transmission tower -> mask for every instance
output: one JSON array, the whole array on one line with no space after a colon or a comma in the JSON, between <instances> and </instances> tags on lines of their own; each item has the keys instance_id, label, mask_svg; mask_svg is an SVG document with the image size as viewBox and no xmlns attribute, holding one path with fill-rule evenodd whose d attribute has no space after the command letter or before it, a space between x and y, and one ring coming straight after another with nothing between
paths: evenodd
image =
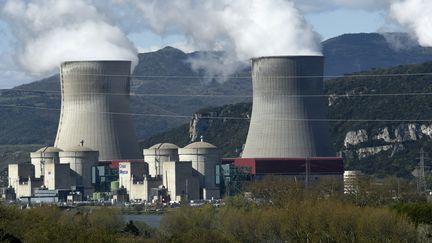
<instances>
[{"instance_id":1,"label":"transmission tower","mask_svg":"<svg viewBox=\"0 0 432 243\"><path fill-rule=\"evenodd\" d=\"M416 173L417 187L417 191L419 194L423 194L425 193L427 188L425 174L425 168L429 166L425 166L425 160L429 160L430 159L427 154L424 151L422 147L420 151L419 163L417 167L416 168Z\"/></svg>"}]
</instances>

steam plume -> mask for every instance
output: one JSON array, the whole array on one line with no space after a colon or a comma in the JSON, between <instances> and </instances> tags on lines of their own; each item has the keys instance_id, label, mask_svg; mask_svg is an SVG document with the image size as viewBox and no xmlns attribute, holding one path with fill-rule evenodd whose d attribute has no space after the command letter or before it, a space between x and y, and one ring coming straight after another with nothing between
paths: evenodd
<instances>
[{"instance_id":1,"label":"steam plume","mask_svg":"<svg viewBox=\"0 0 432 243\"><path fill-rule=\"evenodd\" d=\"M239 59L247 59L252 57L268 55L309 55L320 54L319 37L295 7L293 1L281 0L210 0L206 1L186 0L174 0L170 1L150 0L139 1L135 0L129 0L136 4L142 12L147 25L156 32L162 35L176 33L184 34L192 44L199 49L233 51Z\"/></svg>"},{"instance_id":2,"label":"steam plume","mask_svg":"<svg viewBox=\"0 0 432 243\"><path fill-rule=\"evenodd\" d=\"M420 45L426 47L432 47L432 1L428 0L403 0L401 1L396 1L391 5L390 10L390 16L409 31L415 35Z\"/></svg>"},{"instance_id":3,"label":"steam plume","mask_svg":"<svg viewBox=\"0 0 432 243\"><path fill-rule=\"evenodd\" d=\"M7 0L1 10L2 18L9 24L16 40L15 58L17 63L28 72L38 74L37 76L49 74L56 70L62 61L75 60L132 60L134 65L137 63L137 50L127 38L123 31L110 22L108 18L100 14L91 2L84 0L49 0L28 2L24 0Z\"/></svg>"},{"instance_id":4,"label":"steam plume","mask_svg":"<svg viewBox=\"0 0 432 243\"><path fill-rule=\"evenodd\" d=\"M205 1L189 0L173 0L169 1L153 0L119 0L119 2L132 4L140 10L139 16L143 16L143 24L161 36L167 36L171 34L179 34L185 36L189 45L193 46L198 50L224 51L224 56L204 55L196 56L190 62L195 70L205 71L209 75L222 77L234 72L239 66L237 60L245 61L252 57L278 55L317 55L321 54L320 37L307 22L291 0L209 0Z\"/></svg>"}]
</instances>

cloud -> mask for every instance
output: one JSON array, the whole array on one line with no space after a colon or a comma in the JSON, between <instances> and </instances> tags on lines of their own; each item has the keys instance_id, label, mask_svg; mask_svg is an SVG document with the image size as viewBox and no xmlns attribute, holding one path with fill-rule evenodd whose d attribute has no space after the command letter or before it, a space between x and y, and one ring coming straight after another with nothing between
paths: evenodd
<instances>
[{"instance_id":1,"label":"cloud","mask_svg":"<svg viewBox=\"0 0 432 243\"><path fill-rule=\"evenodd\" d=\"M226 54L216 57L212 55L207 55L196 56L196 60L191 60L192 67L198 70L206 70L207 75L224 76L236 70L239 66L237 60L246 61L252 57L276 55L321 55L320 37L306 21L301 13L296 7L293 1L283 0L209 0L205 1L189 0L115 0L116 4L125 11L129 11L129 16L138 20L133 23L139 23L148 28L161 37L173 35L181 35L186 40L179 47L186 47L190 49L212 51L222 51Z\"/></svg>"},{"instance_id":2,"label":"cloud","mask_svg":"<svg viewBox=\"0 0 432 243\"><path fill-rule=\"evenodd\" d=\"M82 0L49 0L39 1L9 0L1 7L1 17L9 26L16 40L15 55L16 63L23 69L38 76L47 75L57 70L60 63L64 61L75 60L132 60L134 65L137 63L137 50L121 29L111 22L107 16L102 15L90 1Z\"/></svg>"},{"instance_id":3,"label":"cloud","mask_svg":"<svg viewBox=\"0 0 432 243\"><path fill-rule=\"evenodd\" d=\"M245 59L257 56L268 55L311 55L320 53L319 36L305 20L292 1L280 0L239 0L235 1L223 0L198 1L194 0L174 0L170 1L148 0L130 0L140 9L146 25L159 35L182 34L187 38L188 43L202 50L222 50L235 52L239 59Z\"/></svg>"},{"instance_id":4,"label":"cloud","mask_svg":"<svg viewBox=\"0 0 432 243\"><path fill-rule=\"evenodd\" d=\"M301 10L307 13L330 11L338 9L350 9L370 11L375 11L386 10L392 0L295 0L296 4L298 5Z\"/></svg>"},{"instance_id":5,"label":"cloud","mask_svg":"<svg viewBox=\"0 0 432 243\"><path fill-rule=\"evenodd\" d=\"M432 1L428 0L404 0L400 1L396 1L391 5L390 10L390 17L393 19L403 27L410 33L415 36L421 46L428 47L432 47Z\"/></svg>"}]
</instances>

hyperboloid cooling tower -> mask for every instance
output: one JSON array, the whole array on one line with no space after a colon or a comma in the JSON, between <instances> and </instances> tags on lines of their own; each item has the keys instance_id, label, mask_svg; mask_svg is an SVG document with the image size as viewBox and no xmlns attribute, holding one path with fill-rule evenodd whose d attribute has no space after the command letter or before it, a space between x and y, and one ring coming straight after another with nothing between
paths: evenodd
<instances>
[{"instance_id":1,"label":"hyperboloid cooling tower","mask_svg":"<svg viewBox=\"0 0 432 243\"><path fill-rule=\"evenodd\" d=\"M277 56L275 57L261 57L252 60L253 101L252 114L248 135L242 157L247 158L291 158L324 157L335 156L330 141L328 127L325 120L326 110L326 104L323 95L323 56Z\"/></svg>"},{"instance_id":2,"label":"hyperboloid cooling tower","mask_svg":"<svg viewBox=\"0 0 432 243\"><path fill-rule=\"evenodd\" d=\"M99 151L99 160L132 159L137 159L141 158L140 151L137 142L129 106L130 73L131 61L74 61L61 63L61 90L62 94L61 111L59 125L55 143L56 147L66 150L83 142L86 147Z\"/></svg>"}]
</instances>

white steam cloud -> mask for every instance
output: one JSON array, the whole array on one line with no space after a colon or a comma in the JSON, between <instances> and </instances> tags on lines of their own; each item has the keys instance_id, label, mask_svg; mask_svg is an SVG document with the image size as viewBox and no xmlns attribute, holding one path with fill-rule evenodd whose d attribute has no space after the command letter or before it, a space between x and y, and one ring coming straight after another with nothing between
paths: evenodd
<instances>
[{"instance_id":1,"label":"white steam cloud","mask_svg":"<svg viewBox=\"0 0 432 243\"><path fill-rule=\"evenodd\" d=\"M390 10L390 17L397 21L401 26L405 28L411 33L415 35L420 45L426 47L432 47L432 0L403 0L401 1L396 1L391 5Z\"/></svg>"},{"instance_id":2,"label":"white steam cloud","mask_svg":"<svg viewBox=\"0 0 432 243\"><path fill-rule=\"evenodd\" d=\"M300 9L307 13L314 12L319 12L330 11L340 9L360 10L371 11L383 10L388 9L389 4L393 0L294 0Z\"/></svg>"},{"instance_id":3,"label":"white steam cloud","mask_svg":"<svg viewBox=\"0 0 432 243\"><path fill-rule=\"evenodd\" d=\"M49 0L28 2L24 0L7 0L0 10L2 19L8 23L16 39L15 60L23 69L38 76L49 74L56 70L61 62L72 60L132 60L134 67L138 60L136 49L121 29L110 23L109 19L98 12L96 8L88 0Z\"/></svg>"},{"instance_id":4,"label":"white steam cloud","mask_svg":"<svg viewBox=\"0 0 432 243\"><path fill-rule=\"evenodd\" d=\"M192 46L197 50L223 51L223 55L217 55L210 53L196 56L189 62L195 71L203 72L219 81L224 81L226 77L244 67L247 60L253 57L278 55L321 55L320 37L306 21L292 0L208 0L204 1L190 0L116 0L121 5L127 5L136 11L133 15L142 17L142 24L162 37L172 35L183 35L186 39L187 45ZM243 66L237 60L244 61Z\"/></svg>"},{"instance_id":5,"label":"white steam cloud","mask_svg":"<svg viewBox=\"0 0 432 243\"><path fill-rule=\"evenodd\" d=\"M159 0L124 0L130 3L136 4L143 14L146 25L160 35L167 35L175 33L185 35L190 43L199 49L210 50L222 50L235 53L240 60L258 56L277 55L313 55L320 54L320 37L305 20L300 11L296 9L292 1L282 0L209 0L205 1L187 0L173 0L169 1Z\"/></svg>"},{"instance_id":6,"label":"white steam cloud","mask_svg":"<svg viewBox=\"0 0 432 243\"><path fill-rule=\"evenodd\" d=\"M22 69L40 76L49 74L56 70L61 62L72 60L131 60L137 65L137 50L128 38L126 33L144 31L146 27L163 38L172 35L183 36L185 40L184 45L192 47L196 50L217 51L194 56L189 62L194 70L216 77L226 77L244 66L237 60L246 61L251 57L278 55L321 55L320 37L306 21L301 13L296 7L294 0L214 0L108 0L104 1L94 0L5 0L0 9L0 18L8 24L16 41L14 53L15 61Z\"/></svg>"}]
</instances>

